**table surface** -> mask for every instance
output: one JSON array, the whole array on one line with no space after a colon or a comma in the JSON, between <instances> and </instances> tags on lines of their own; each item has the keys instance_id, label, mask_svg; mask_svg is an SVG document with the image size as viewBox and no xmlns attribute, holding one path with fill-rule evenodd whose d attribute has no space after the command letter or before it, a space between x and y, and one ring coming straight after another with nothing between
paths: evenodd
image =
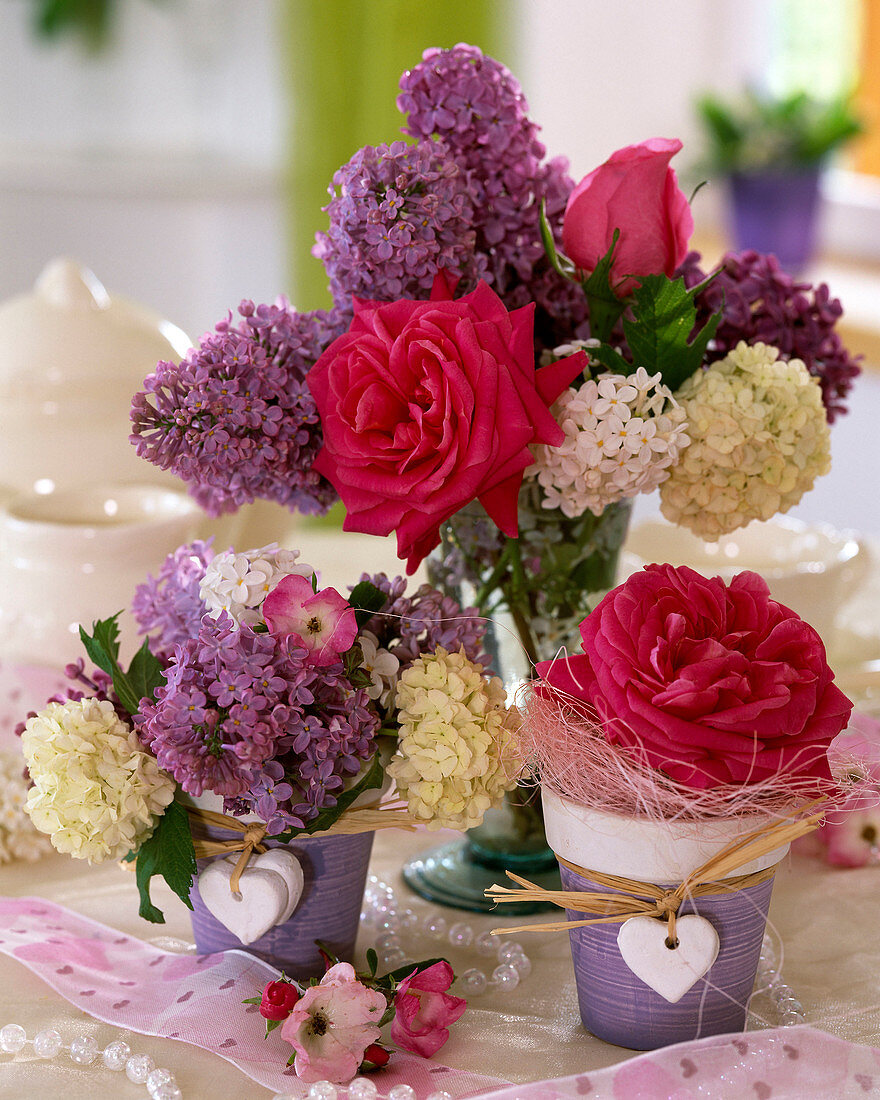
<instances>
[{"instance_id":1,"label":"table surface","mask_svg":"<svg viewBox=\"0 0 880 1100\"><path fill-rule=\"evenodd\" d=\"M779 869L770 914L770 929L784 946L783 977L803 1004L807 1022L849 1041L880 1046L880 937L877 933L880 901L880 867L834 871L812 857L794 853ZM566 934L518 934L534 964L533 972L515 990L476 997L436 1059L448 1065L517 1083L591 1071L632 1056L589 1035L580 1022ZM169 919L165 927L150 926L137 917L138 900L133 876L115 866L89 867L54 853L36 864L17 863L0 867L0 890L5 896L41 895L130 935L146 939L162 934L191 940L188 912L160 881L154 888L154 897ZM42 1094L76 1100L145 1095L145 1091L102 1069L74 1067L67 1059L39 1063L28 1046L14 1061L0 1053L0 1099ZM40 1028L55 1025L68 1040L75 1034L89 1033L105 1046L119 1032L72 1007L20 963L1 955L2 1023L18 1022L32 1035ZM129 1044L173 1071L187 1099L206 1097L265 1098L271 1094L217 1056L180 1042L134 1035ZM325 585L352 583L362 569L394 568L393 548L383 541L348 535L343 540L319 533L300 539L304 559L321 566ZM410 905L423 917L437 908L409 893L400 876L400 867L409 854L438 842L437 833L378 833L372 863L374 872L395 887L401 905ZM443 948L423 934L413 934L403 945L416 958L446 953L457 972L490 964L472 948ZM524 922L522 918L483 916L441 910L448 920L464 919L478 932ZM358 946L361 961L371 939L364 928ZM237 1003L228 1005L230 1014L241 1011Z\"/></svg>"},{"instance_id":2,"label":"table surface","mask_svg":"<svg viewBox=\"0 0 880 1100\"><path fill-rule=\"evenodd\" d=\"M877 935L880 873L876 867L857 870L831 870L813 858L795 854L779 868L769 923L784 945L783 977L804 1005L807 1022L848 1040L869 1044L880 1043L880 939ZM632 1056L589 1035L580 1023L566 934L520 936L535 968L516 990L476 997L436 1059L450 1066L517 1082L588 1072ZM187 911L160 882L153 891L169 922L165 927L148 926L138 918L134 877L114 865L87 868L55 853L36 864L17 863L0 869L3 894L10 896L39 894L130 935L146 939L159 934L191 939ZM31 1035L44 1026L56 1026L67 1039L84 1031L106 1045L119 1031L76 1010L14 959L0 956L0 986L3 990L3 1021L21 1023ZM134 1035L129 1044L173 1071L186 1097L263 1098L270 1094L217 1056L179 1042ZM11 1099L39 1093L79 1100L139 1094L133 1085L123 1092L118 1078L102 1069L79 1068L60 1058L52 1063L13 1061L0 1054L0 1097ZM372 866L376 874L393 885L400 900L424 916L436 908L410 894L399 876L404 857L437 841L437 834L394 834L377 835ZM488 963L471 947L445 950L456 971ZM418 932L405 940L405 948L418 958L438 954L437 942ZM524 920L461 913L477 933ZM360 959L371 941L365 928L357 945ZM447 919L457 919L455 910L442 910ZM237 1003L229 1005L230 1016L242 1010Z\"/></svg>"}]
</instances>

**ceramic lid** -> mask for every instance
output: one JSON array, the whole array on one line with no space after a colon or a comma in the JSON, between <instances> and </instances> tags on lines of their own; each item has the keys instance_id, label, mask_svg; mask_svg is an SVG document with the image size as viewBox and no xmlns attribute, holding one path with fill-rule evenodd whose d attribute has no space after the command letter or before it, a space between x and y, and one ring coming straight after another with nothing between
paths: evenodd
<instances>
[{"instance_id":1,"label":"ceramic lid","mask_svg":"<svg viewBox=\"0 0 880 1100\"><path fill-rule=\"evenodd\" d=\"M150 309L108 293L95 274L71 260L62 257L47 264L31 293L19 295L0 305L0 481L2 493L49 490L107 478L109 471L118 481L178 483L137 456L129 441L131 399L160 360L180 360L192 344L182 331Z\"/></svg>"}]
</instances>

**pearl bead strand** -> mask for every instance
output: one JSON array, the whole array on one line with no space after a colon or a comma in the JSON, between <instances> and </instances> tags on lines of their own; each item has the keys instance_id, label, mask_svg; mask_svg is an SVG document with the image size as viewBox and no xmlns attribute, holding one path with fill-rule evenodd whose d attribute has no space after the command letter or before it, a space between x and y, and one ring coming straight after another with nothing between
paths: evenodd
<instances>
[{"instance_id":1,"label":"pearl bead strand","mask_svg":"<svg viewBox=\"0 0 880 1100\"><path fill-rule=\"evenodd\" d=\"M465 970L457 978L455 990L468 998L481 995L491 988L510 992L531 973L532 965L522 946L515 941L492 936L488 931L476 935L470 925L463 921L450 922L441 914L432 911L421 921L421 930L431 938L455 948L472 948L481 956L495 958L497 963L490 976L476 966ZM394 888L371 873L368 880L361 919L365 927L377 929L375 945L381 968L396 969L412 961L403 949L401 939L405 932L419 924L418 914L410 908L399 909ZM391 1100L412 1100L401 1096Z\"/></svg>"},{"instance_id":2,"label":"pearl bead strand","mask_svg":"<svg viewBox=\"0 0 880 1100\"><path fill-rule=\"evenodd\" d=\"M65 1052L75 1064L82 1066L92 1065L99 1062L106 1069L124 1073L132 1083L145 1085L150 1100L182 1100L182 1093L170 1070L156 1067L152 1057L144 1054L133 1054L128 1044L119 1038L102 1050L96 1039L89 1035L77 1035L67 1045L58 1031L52 1028L41 1030L31 1040L22 1026L11 1022L0 1029L0 1051L13 1055L19 1053L27 1044L31 1044L38 1058L50 1060Z\"/></svg>"},{"instance_id":3,"label":"pearl bead strand","mask_svg":"<svg viewBox=\"0 0 880 1100\"><path fill-rule=\"evenodd\" d=\"M796 1026L805 1022L804 1007L789 985L783 981L777 952L770 935L766 934L763 940L759 963L756 986L759 990L767 993L776 1010L779 1027Z\"/></svg>"},{"instance_id":4,"label":"pearl bead strand","mask_svg":"<svg viewBox=\"0 0 880 1100\"><path fill-rule=\"evenodd\" d=\"M416 1091L410 1085L400 1084L393 1086L386 1095L380 1094L374 1081L367 1077L356 1077L347 1086L338 1086L326 1081L316 1082L310 1086L306 1100L372 1100L417 1100ZM426 1100L453 1100L452 1095L440 1089L427 1095ZM294 1094L283 1093L274 1095L271 1100L299 1100Z\"/></svg>"}]
</instances>

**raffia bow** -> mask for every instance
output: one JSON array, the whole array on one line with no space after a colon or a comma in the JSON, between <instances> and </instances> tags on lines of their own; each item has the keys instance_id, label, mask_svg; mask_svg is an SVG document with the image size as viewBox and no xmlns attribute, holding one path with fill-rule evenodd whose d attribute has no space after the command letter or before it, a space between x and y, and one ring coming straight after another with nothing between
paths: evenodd
<instances>
[{"instance_id":1,"label":"raffia bow","mask_svg":"<svg viewBox=\"0 0 880 1100\"><path fill-rule=\"evenodd\" d=\"M485 891L485 896L496 902L544 902L572 911L598 915L581 920L543 923L510 928L493 929L491 934L506 934L533 931L565 931L593 924L623 922L633 916L645 915L667 920L669 943L675 944L675 923L679 908L686 899L714 894L739 891L766 881L775 874L776 865L744 875L732 876L733 872L808 833L821 823L825 810L809 812L823 800L816 800L798 811L807 816L789 817L766 825L733 841L691 873L677 886L672 889L619 876L610 875L588 869L557 856L560 863L581 877L614 892L547 890L509 871L505 874L522 888L516 890L495 884Z\"/></svg>"},{"instance_id":2,"label":"raffia bow","mask_svg":"<svg viewBox=\"0 0 880 1100\"><path fill-rule=\"evenodd\" d=\"M195 855L199 859L221 854L241 853L230 878L230 891L239 894L240 878L254 852L263 853L268 849L262 842L266 836L266 826L260 823L246 823L237 818L196 807L188 806L187 811L190 819ZM369 807L347 810L327 829L315 834L304 834L305 839L309 836L354 835L386 828L398 828L410 831L415 829L417 822L407 811L387 804L381 807ZM208 836L206 830L209 826L238 834L228 839L220 840Z\"/></svg>"}]
</instances>

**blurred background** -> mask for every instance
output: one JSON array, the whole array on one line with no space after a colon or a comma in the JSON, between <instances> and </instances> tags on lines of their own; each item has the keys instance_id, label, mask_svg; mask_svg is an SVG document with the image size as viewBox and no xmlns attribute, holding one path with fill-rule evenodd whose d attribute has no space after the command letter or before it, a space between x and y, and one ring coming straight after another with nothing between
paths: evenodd
<instances>
[{"instance_id":1,"label":"blurred background","mask_svg":"<svg viewBox=\"0 0 880 1100\"><path fill-rule=\"evenodd\" d=\"M728 172L713 151L696 106L707 93L732 104L748 87L779 100L803 92L823 104L850 96L864 133L834 147L822 161L817 244L803 268L808 279L825 279L847 309L846 340L866 358L846 415L833 428L834 468L794 514L880 535L879 462L870 445L880 412L880 185L880 0L517 0L247 0L2 0L0 18L0 301L28 290L48 260L64 254L91 268L110 291L144 303L196 338L245 297L263 302L285 292L300 309L326 304L323 269L308 253L315 231L327 225L320 210L332 172L363 143L395 140L401 123L394 104L400 70L418 59L424 47L471 40L517 73L550 155L566 155L577 180L619 147L654 135L681 137L685 147L675 164L688 185L708 180L695 200L696 246L712 261L731 243Z\"/></svg>"}]
</instances>

